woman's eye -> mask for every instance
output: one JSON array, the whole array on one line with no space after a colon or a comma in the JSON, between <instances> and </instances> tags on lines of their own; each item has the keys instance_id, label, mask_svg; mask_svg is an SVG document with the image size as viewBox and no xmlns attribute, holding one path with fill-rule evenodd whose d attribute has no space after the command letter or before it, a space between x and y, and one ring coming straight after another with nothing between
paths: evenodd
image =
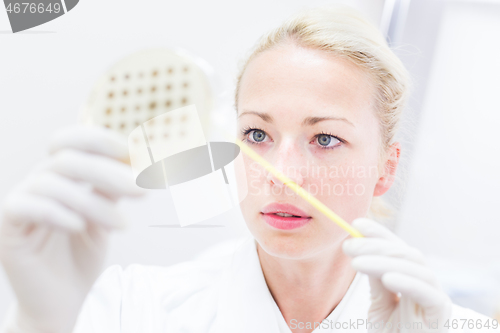
<instances>
[{"instance_id":1,"label":"woman's eye","mask_svg":"<svg viewBox=\"0 0 500 333\"><path fill-rule=\"evenodd\" d=\"M257 142L263 142L266 137L266 133L264 131L260 130L253 130L249 133L249 137L251 137L252 141Z\"/></svg>"},{"instance_id":2,"label":"woman's eye","mask_svg":"<svg viewBox=\"0 0 500 333\"><path fill-rule=\"evenodd\" d=\"M333 147L338 143L341 141L337 139L336 138L330 135L324 134L319 134L317 138L318 143L323 147L321 148L328 148Z\"/></svg>"}]
</instances>

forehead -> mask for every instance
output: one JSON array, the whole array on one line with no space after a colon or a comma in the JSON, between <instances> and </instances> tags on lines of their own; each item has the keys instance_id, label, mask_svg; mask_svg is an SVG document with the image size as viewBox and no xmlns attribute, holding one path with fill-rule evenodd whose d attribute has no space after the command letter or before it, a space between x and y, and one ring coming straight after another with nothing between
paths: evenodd
<instances>
[{"instance_id":1,"label":"forehead","mask_svg":"<svg viewBox=\"0 0 500 333\"><path fill-rule=\"evenodd\" d=\"M322 50L297 46L293 44L286 44L263 52L257 56L249 63L241 80L238 101L238 114L244 109L277 114L286 113L287 117L305 117L304 113L312 114L316 116L329 115L333 112L347 117L354 122L359 121L366 116L366 112L371 112L375 93L375 88L372 80L362 68L348 60Z\"/></svg>"}]
</instances>

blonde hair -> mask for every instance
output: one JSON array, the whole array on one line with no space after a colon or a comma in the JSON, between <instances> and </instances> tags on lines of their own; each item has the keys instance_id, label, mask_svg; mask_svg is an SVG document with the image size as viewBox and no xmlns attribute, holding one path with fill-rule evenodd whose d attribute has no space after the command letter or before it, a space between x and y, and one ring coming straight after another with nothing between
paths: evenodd
<instances>
[{"instance_id":1,"label":"blonde hair","mask_svg":"<svg viewBox=\"0 0 500 333\"><path fill-rule=\"evenodd\" d=\"M377 90L375 110L378 116L381 132L380 152L382 161L388 148L394 143L396 133L398 129L402 112L409 93L409 74L400 60L390 48L381 32L355 10L345 6L331 6L320 8L304 10L288 19L280 26L270 31L259 40L244 63L237 78L235 97L235 103L236 109L238 104L238 95L242 76L251 60L261 53L272 48L291 42L299 46L320 49L346 59L365 69L376 85ZM368 217L381 219L390 218L393 212L392 208L379 197L373 197Z\"/></svg>"}]
</instances>

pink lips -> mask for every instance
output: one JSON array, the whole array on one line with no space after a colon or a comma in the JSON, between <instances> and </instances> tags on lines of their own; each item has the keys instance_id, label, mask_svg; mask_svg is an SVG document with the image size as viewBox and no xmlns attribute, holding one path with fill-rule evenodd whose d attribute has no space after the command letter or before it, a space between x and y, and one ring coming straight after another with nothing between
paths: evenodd
<instances>
[{"instance_id":1,"label":"pink lips","mask_svg":"<svg viewBox=\"0 0 500 333\"><path fill-rule=\"evenodd\" d=\"M298 228L303 226L308 223L312 219L307 214L298 208L290 204L284 204L274 203L264 207L261 213L265 222L271 226L278 229L285 230L289 230ZM294 215L293 217L285 217L277 215L276 213L282 213Z\"/></svg>"}]
</instances>

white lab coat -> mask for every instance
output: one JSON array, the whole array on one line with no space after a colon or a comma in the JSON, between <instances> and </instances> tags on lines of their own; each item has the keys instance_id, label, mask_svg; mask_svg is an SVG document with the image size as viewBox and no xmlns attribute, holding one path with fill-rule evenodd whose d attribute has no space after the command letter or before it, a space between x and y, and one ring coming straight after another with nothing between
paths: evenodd
<instances>
[{"instance_id":1,"label":"white lab coat","mask_svg":"<svg viewBox=\"0 0 500 333\"><path fill-rule=\"evenodd\" d=\"M111 266L104 271L95 283L82 308L75 328L74 333L102 332L107 333L135 333L139 332L158 333L162 332L203 333L227 332L236 333L291 333L283 317L268 289L261 268L256 249L255 240L250 237L238 247L234 254L215 259L196 260L167 267L149 266L134 264L129 266L124 270L118 265ZM367 332L366 323L367 314L370 304L370 290L368 276L358 272L341 302L314 332ZM490 318L470 310L454 305L452 319L478 319L485 320ZM459 329L452 332L478 332L478 330ZM335 322L344 326L342 330L335 329ZM365 320L365 324L361 324L358 319Z\"/></svg>"}]
</instances>

